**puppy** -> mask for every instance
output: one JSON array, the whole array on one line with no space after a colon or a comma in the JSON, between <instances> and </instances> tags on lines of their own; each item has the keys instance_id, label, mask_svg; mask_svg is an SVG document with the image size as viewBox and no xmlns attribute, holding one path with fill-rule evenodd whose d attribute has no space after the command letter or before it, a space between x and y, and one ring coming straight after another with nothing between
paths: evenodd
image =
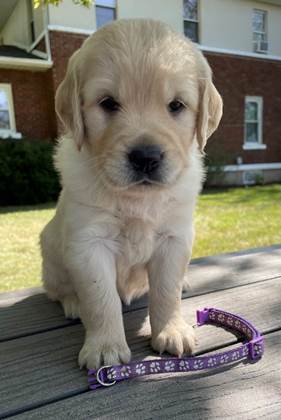
<instances>
[{"instance_id":1,"label":"puppy","mask_svg":"<svg viewBox=\"0 0 281 420\"><path fill-rule=\"evenodd\" d=\"M130 352L126 341L122 317L121 299L127 303L149 290L149 310L153 348L160 352L166 351L177 356L193 351L195 343L193 330L182 317L180 308L184 273L191 254L193 238L192 216L203 177L201 158L207 139L217 127L222 114L222 100L212 82L211 70L200 51L188 40L161 22L149 20L119 20L102 28L84 42L83 46L69 60L66 76L56 93L56 111L65 128L65 135L60 139L55 158L55 164L61 176L62 189L55 216L41 233L44 286L50 298L61 301L66 317L80 317L86 329L85 341L79 355L79 364L89 368L129 362Z\"/></svg>"}]
</instances>

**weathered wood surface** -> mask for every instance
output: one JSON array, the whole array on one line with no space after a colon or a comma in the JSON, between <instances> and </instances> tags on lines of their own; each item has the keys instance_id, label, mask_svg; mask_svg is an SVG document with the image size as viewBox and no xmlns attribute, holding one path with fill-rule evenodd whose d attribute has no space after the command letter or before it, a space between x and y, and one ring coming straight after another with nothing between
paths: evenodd
<instances>
[{"instance_id":1,"label":"weathered wood surface","mask_svg":"<svg viewBox=\"0 0 281 420\"><path fill-rule=\"evenodd\" d=\"M22 414L16 417L20 420L55 419L121 419L184 419L196 420L201 419L230 419L235 420L264 418L280 420L281 412L281 366L280 359L281 331L270 335L266 341L266 356L259 363L246 365L240 364L228 369L191 375L177 374L169 378L165 376L154 377L147 380L135 380L130 383L123 383L108 390L100 390L100 395L88 392L80 394L66 400L57 402Z\"/></svg>"},{"instance_id":2,"label":"weathered wood surface","mask_svg":"<svg viewBox=\"0 0 281 420\"><path fill-rule=\"evenodd\" d=\"M83 341L83 325L64 320L60 306L47 300L40 290L34 290L17 293L0 295L0 386L0 419L18 414L17 418L34 419L135 418L147 419L152 418L215 418L252 419L266 416L271 419L281 418L281 246L237 255L228 255L198 260L190 267L190 276L193 287L191 298L183 300L183 310L185 318L194 324L195 309L205 306L215 306L240 314L253 322L266 336L266 353L262 361L253 365L242 364L212 372L193 374L162 375L129 381L108 389L95 392L87 391L86 372L77 368L77 355ZM155 357L149 345L149 338L137 334L146 316L145 300L130 308L125 308L124 318L127 338L135 359ZM224 348L234 344L238 340L232 334L212 327L204 327L197 330L199 341L198 352L207 352L215 348Z\"/></svg>"},{"instance_id":3,"label":"weathered wood surface","mask_svg":"<svg viewBox=\"0 0 281 420\"><path fill-rule=\"evenodd\" d=\"M277 245L269 248L264 248L242 252L235 254L228 254L197 259L193 261L188 270L189 289L183 295L183 297L190 297L236 287L247 284L263 281L281 276L281 245ZM75 323L71 320L67 320L63 317L63 313L61 307L58 303L50 301L43 293L42 288L34 288L13 293L6 293L0 294L0 305L1 323L6 327L0 329L0 342L5 340L39 332L47 331L51 329L59 328ZM125 307L124 311L132 311L138 308L140 309L148 306L145 298L133 303L130 307Z\"/></svg>"}]
</instances>

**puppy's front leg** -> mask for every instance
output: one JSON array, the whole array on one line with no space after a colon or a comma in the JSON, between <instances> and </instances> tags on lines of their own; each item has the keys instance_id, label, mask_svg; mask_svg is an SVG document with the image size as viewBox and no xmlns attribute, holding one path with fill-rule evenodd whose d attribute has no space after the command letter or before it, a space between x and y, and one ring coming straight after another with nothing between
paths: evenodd
<instances>
[{"instance_id":1,"label":"puppy's front leg","mask_svg":"<svg viewBox=\"0 0 281 420\"><path fill-rule=\"evenodd\" d=\"M127 363L130 359L130 351L126 342L122 316L121 302L116 287L116 270L115 257L110 244L104 240L88 246L82 245L78 251L76 242L74 256L72 253L72 272L76 290L79 300L81 317L86 330L86 335L84 344L79 355L79 363L81 367L85 365L89 368L97 368L102 364L107 365L123 363Z\"/></svg>"},{"instance_id":2,"label":"puppy's front leg","mask_svg":"<svg viewBox=\"0 0 281 420\"><path fill-rule=\"evenodd\" d=\"M195 344L195 337L193 328L186 323L181 314L181 296L184 274L189 255L187 242L183 238L179 238L171 236L165 239L153 255L148 267L150 292L149 293L149 307L152 336L152 347L161 353L166 351L174 355L180 356L184 353L190 353L194 350Z\"/></svg>"}]
</instances>

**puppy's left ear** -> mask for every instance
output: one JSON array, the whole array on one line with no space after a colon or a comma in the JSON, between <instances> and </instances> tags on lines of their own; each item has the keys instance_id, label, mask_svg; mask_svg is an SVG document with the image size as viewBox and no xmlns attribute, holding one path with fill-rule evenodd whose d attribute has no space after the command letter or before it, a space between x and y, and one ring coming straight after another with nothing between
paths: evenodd
<instances>
[{"instance_id":1,"label":"puppy's left ear","mask_svg":"<svg viewBox=\"0 0 281 420\"><path fill-rule=\"evenodd\" d=\"M211 80L208 78L202 81L201 90L198 120L197 121L197 139L200 151L203 152L208 139L218 126L222 116L223 103L220 95Z\"/></svg>"}]
</instances>

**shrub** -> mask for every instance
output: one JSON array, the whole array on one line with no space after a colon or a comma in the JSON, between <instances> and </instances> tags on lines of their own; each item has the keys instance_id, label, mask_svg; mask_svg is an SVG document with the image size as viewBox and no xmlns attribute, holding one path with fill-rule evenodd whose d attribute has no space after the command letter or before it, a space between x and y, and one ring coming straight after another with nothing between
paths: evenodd
<instances>
[{"instance_id":1,"label":"shrub","mask_svg":"<svg viewBox=\"0 0 281 420\"><path fill-rule=\"evenodd\" d=\"M223 170L223 166L225 165L225 161L224 157L220 156L210 156L206 155L204 160L204 164L206 169L206 173L205 186L217 185L221 185L223 183L225 176L225 174Z\"/></svg>"},{"instance_id":2,"label":"shrub","mask_svg":"<svg viewBox=\"0 0 281 420\"><path fill-rule=\"evenodd\" d=\"M25 139L18 140L8 139L0 139L0 205L17 205L42 203L56 200L60 189L58 178L53 166L52 155L54 146L51 142Z\"/></svg>"}]
</instances>

